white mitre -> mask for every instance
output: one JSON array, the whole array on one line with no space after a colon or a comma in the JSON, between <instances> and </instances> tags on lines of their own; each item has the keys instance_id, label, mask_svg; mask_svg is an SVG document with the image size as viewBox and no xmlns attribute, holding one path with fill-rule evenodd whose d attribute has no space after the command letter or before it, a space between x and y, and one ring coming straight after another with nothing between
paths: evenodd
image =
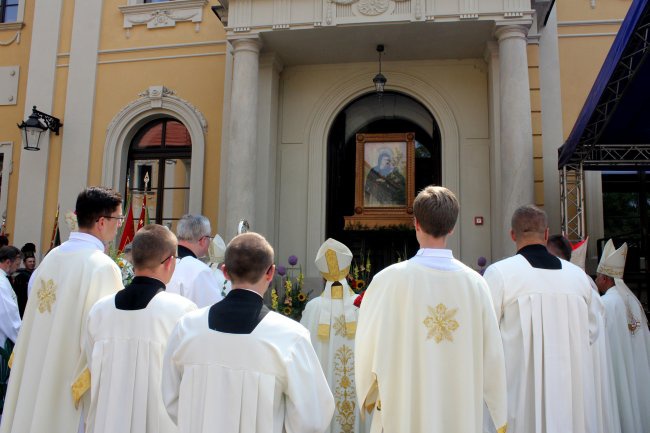
<instances>
[{"instance_id":1,"label":"white mitre","mask_svg":"<svg viewBox=\"0 0 650 433\"><path fill-rule=\"evenodd\" d=\"M570 261L572 263L584 270L585 270L586 257L587 253L588 237L582 241L572 245L572 253Z\"/></svg>"},{"instance_id":2,"label":"white mitre","mask_svg":"<svg viewBox=\"0 0 650 433\"><path fill-rule=\"evenodd\" d=\"M349 273L353 255L349 248L342 243L333 239L329 238L320 246L315 261L316 266L319 270L326 281L325 289L321 295L321 311L318 328L318 336L325 339L329 338L332 321L332 302L341 302L345 305L346 300L355 296L348 284L346 278ZM354 336L356 329L356 319L352 311L345 314L345 320L346 334L350 337ZM333 287L331 286L336 282L342 284Z\"/></svg>"},{"instance_id":3,"label":"white mitre","mask_svg":"<svg viewBox=\"0 0 650 433\"><path fill-rule=\"evenodd\" d=\"M224 260L225 255L226 245L224 241L218 233L212 240L209 246L208 254L210 262L215 264L222 263Z\"/></svg>"},{"instance_id":4,"label":"white mitre","mask_svg":"<svg viewBox=\"0 0 650 433\"><path fill-rule=\"evenodd\" d=\"M618 249L616 249L611 238L606 244L603 251L600 262L597 269L597 273L603 274L615 278L622 279L624 272L626 257L628 248L626 242Z\"/></svg>"}]
</instances>

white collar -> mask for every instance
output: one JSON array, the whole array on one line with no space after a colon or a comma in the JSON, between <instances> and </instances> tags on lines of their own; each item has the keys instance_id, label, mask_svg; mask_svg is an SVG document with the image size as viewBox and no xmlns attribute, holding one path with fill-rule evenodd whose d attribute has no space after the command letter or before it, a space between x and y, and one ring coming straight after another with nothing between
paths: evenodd
<instances>
[{"instance_id":1,"label":"white collar","mask_svg":"<svg viewBox=\"0 0 650 433\"><path fill-rule=\"evenodd\" d=\"M416 254L416 256L442 258L451 259L455 258L453 256L452 250L448 249L428 248L420 248Z\"/></svg>"},{"instance_id":2,"label":"white collar","mask_svg":"<svg viewBox=\"0 0 650 433\"><path fill-rule=\"evenodd\" d=\"M98 250L104 251L105 247L102 241L92 235L86 233L80 232L71 232L69 237L69 241L81 242L90 244Z\"/></svg>"}]
</instances>

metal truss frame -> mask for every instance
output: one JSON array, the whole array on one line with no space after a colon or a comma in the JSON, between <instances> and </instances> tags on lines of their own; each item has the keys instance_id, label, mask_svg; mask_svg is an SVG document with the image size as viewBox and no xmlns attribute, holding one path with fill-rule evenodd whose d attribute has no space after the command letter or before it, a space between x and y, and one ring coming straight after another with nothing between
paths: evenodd
<instances>
[{"instance_id":1,"label":"metal truss frame","mask_svg":"<svg viewBox=\"0 0 650 433\"><path fill-rule=\"evenodd\" d=\"M560 169L560 187L562 230L566 237L572 241L582 240L586 236L585 213L584 170L623 169L639 169L643 167L650 167L650 144L599 144L601 136L623 96L644 61L650 61L650 6L645 11L638 21L635 30L628 43L606 86L594 111L577 144L575 151L567 164Z\"/></svg>"},{"instance_id":2,"label":"metal truss frame","mask_svg":"<svg viewBox=\"0 0 650 433\"><path fill-rule=\"evenodd\" d=\"M572 243L584 239L586 235L585 212L584 175L584 170L581 162L577 164L566 164L560 171L560 190L561 208L562 232Z\"/></svg>"}]
</instances>

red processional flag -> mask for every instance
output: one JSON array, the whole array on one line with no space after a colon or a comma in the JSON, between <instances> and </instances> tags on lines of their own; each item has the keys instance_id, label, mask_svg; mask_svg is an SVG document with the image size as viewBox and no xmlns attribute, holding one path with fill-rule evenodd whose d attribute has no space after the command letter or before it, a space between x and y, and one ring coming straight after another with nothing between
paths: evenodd
<instances>
[{"instance_id":1,"label":"red processional flag","mask_svg":"<svg viewBox=\"0 0 650 433\"><path fill-rule=\"evenodd\" d=\"M146 201L146 192L143 197L143 201L140 215L136 232L146 225L149 224L149 219Z\"/></svg>"},{"instance_id":2,"label":"red processional flag","mask_svg":"<svg viewBox=\"0 0 650 433\"><path fill-rule=\"evenodd\" d=\"M128 200L127 208L128 206L127 216L123 224L118 250L119 252L123 251L125 246L129 244L133 239L135 234L134 227L134 219L131 200Z\"/></svg>"}]
</instances>

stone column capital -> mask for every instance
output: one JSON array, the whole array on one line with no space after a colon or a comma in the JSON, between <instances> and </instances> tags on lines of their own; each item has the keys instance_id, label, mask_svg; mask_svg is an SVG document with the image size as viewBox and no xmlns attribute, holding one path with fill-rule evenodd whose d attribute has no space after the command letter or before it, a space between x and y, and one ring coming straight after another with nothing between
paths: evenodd
<instances>
[{"instance_id":1,"label":"stone column capital","mask_svg":"<svg viewBox=\"0 0 650 433\"><path fill-rule=\"evenodd\" d=\"M241 38L229 40L233 47L233 55L239 52L246 51L251 52L255 54L259 54L262 46L262 42L258 36Z\"/></svg>"},{"instance_id":2,"label":"stone column capital","mask_svg":"<svg viewBox=\"0 0 650 433\"><path fill-rule=\"evenodd\" d=\"M521 25L504 25L502 26L497 26L495 31L495 35L499 43L507 39L516 38L526 40L529 29L527 26Z\"/></svg>"}]
</instances>

